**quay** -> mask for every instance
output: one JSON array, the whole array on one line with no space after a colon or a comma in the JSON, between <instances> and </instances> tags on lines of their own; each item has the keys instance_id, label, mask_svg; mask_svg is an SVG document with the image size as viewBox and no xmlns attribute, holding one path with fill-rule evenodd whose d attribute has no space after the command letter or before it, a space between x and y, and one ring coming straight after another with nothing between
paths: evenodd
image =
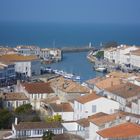
<instances>
[{"instance_id":1,"label":"quay","mask_svg":"<svg viewBox=\"0 0 140 140\"><path fill-rule=\"evenodd\" d=\"M61 48L62 53L67 53L76 52L74 53L78 52L76 53L81 52L85 52L92 51L96 51L98 50L93 47L89 46L84 46L86 47L65 47Z\"/></svg>"}]
</instances>

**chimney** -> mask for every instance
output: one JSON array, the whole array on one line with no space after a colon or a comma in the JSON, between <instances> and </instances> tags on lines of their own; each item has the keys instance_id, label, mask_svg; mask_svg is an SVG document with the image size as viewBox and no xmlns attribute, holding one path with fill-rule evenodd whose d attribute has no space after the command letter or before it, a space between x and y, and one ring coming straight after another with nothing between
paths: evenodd
<instances>
[{"instance_id":1,"label":"chimney","mask_svg":"<svg viewBox=\"0 0 140 140\"><path fill-rule=\"evenodd\" d=\"M90 90L90 94L93 92L91 88Z\"/></svg>"},{"instance_id":2,"label":"chimney","mask_svg":"<svg viewBox=\"0 0 140 140\"><path fill-rule=\"evenodd\" d=\"M113 81L111 81L111 88L114 84Z\"/></svg>"},{"instance_id":3,"label":"chimney","mask_svg":"<svg viewBox=\"0 0 140 140\"><path fill-rule=\"evenodd\" d=\"M15 121L15 125L17 125L18 119L16 116Z\"/></svg>"}]
</instances>

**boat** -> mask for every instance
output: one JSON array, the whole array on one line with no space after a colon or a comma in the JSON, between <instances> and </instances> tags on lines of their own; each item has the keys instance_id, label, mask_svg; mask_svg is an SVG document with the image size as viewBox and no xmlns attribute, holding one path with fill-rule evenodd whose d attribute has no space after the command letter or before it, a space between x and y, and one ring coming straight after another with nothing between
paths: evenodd
<instances>
[{"instance_id":1,"label":"boat","mask_svg":"<svg viewBox=\"0 0 140 140\"><path fill-rule=\"evenodd\" d=\"M54 73L62 76L67 79L72 79L70 80L76 81L80 80L80 76L77 76L71 73L68 73L62 70L53 70Z\"/></svg>"},{"instance_id":2,"label":"boat","mask_svg":"<svg viewBox=\"0 0 140 140\"><path fill-rule=\"evenodd\" d=\"M96 71L101 72L106 72L107 70L107 68L103 67L99 67L95 69Z\"/></svg>"}]
</instances>

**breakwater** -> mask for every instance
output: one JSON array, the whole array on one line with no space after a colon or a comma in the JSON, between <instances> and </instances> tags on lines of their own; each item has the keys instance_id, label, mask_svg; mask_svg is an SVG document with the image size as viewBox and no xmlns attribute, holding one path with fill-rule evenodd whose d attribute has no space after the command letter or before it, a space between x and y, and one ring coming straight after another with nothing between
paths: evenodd
<instances>
[{"instance_id":1,"label":"breakwater","mask_svg":"<svg viewBox=\"0 0 140 140\"><path fill-rule=\"evenodd\" d=\"M76 52L74 53L79 52L85 52L92 51L96 51L97 49L93 47L85 46L87 47L65 47L61 48L62 53L69 53Z\"/></svg>"}]
</instances>

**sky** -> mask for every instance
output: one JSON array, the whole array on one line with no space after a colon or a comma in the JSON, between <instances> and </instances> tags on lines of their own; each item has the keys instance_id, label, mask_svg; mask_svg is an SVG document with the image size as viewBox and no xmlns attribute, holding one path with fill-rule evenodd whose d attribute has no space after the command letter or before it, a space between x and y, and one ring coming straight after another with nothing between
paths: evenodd
<instances>
[{"instance_id":1,"label":"sky","mask_svg":"<svg viewBox=\"0 0 140 140\"><path fill-rule=\"evenodd\" d=\"M0 22L43 22L64 23L104 23L133 24L140 24L140 0L0 0Z\"/></svg>"}]
</instances>

